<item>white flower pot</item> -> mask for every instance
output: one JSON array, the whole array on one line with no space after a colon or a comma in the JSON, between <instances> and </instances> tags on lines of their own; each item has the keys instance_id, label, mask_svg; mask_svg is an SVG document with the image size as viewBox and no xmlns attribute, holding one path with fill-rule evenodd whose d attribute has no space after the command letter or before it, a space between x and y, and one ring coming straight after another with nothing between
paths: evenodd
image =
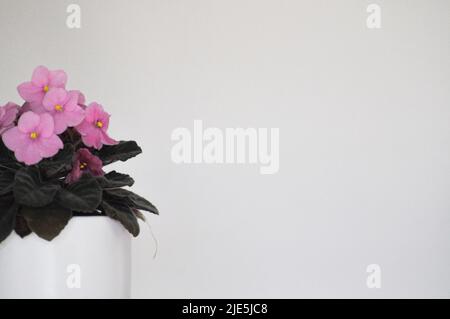
<instances>
[{"instance_id":1,"label":"white flower pot","mask_svg":"<svg viewBox=\"0 0 450 319\"><path fill-rule=\"evenodd\" d=\"M101 216L86 216L81 217L73 217L63 231L51 242L46 241L32 234L22 239L14 232L0 244L0 299L5 298L129 298L130 294L131 250L131 236L121 224L107 217Z\"/></svg>"}]
</instances>

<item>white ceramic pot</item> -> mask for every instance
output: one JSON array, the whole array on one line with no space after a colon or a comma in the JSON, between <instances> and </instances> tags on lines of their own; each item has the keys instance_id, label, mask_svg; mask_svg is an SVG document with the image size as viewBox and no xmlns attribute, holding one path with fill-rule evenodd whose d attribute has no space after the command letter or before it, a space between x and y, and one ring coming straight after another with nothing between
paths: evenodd
<instances>
[{"instance_id":1,"label":"white ceramic pot","mask_svg":"<svg viewBox=\"0 0 450 319\"><path fill-rule=\"evenodd\" d=\"M5 298L130 298L131 262L131 235L116 221L104 216L73 217L60 235L50 242L44 240L32 234L23 239L13 232L9 237L0 244L0 299Z\"/></svg>"}]
</instances>

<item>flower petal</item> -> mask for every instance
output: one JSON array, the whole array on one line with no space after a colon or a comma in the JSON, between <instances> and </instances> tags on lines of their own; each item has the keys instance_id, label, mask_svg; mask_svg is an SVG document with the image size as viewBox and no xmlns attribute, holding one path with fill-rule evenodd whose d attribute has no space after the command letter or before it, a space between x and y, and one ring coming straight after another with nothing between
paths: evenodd
<instances>
[{"instance_id":1,"label":"flower petal","mask_svg":"<svg viewBox=\"0 0 450 319\"><path fill-rule=\"evenodd\" d=\"M11 125L3 126L0 128L0 135L1 135L8 130L13 127L12 123Z\"/></svg>"},{"instance_id":2,"label":"flower petal","mask_svg":"<svg viewBox=\"0 0 450 319\"><path fill-rule=\"evenodd\" d=\"M67 81L67 77L66 73L62 70L56 70L54 71L50 71L49 76L49 85L52 87L64 88L66 84Z\"/></svg>"},{"instance_id":3,"label":"flower petal","mask_svg":"<svg viewBox=\"0 0 450 319\"><path fill-rule=\"evenodd\" d=\"M100 113L97 120L102 122L102 130L106 132L107 131L109 127L109 123L110 115L108 113L104 112Z\"/></svg>"},{"instance_id":4,"label":"flower petal","mask_svg":"<svg viewBox=\"0 0 450 319\"><path fill-rule=\"evenodd\" d=\"M59 150L63 148L63 144L61 140L57 135L53 134L50 137L46 138L41 138L37 140L35 144L36 144L39 150L40 156L45 157L43 158L51 157L58 153Z\"/></svg>"},{"instance_id":5,"label":"flower petal","mask_svg":"<svg viewBox=\"0 0 450 319\"><path fill-rule=\"evenodd\" d=\"M36 102L40 103L44 97L45 93L42 89L41 87L37 86L31 82L27 82L20 84L17 88L19 94L25 101L30 102Z\"/></svg>"},{"instance_id":6,"label":"flower petal","mask_svg":"<svg viewBox=\"0 0 450 319\"><path fill-rule=\"evenodd\" d=\"M37 116L40 116L40 121L38 127L37 125L37 130L42 138L47 138L54 134L54 122L53 118L50 114L46 113L44 113Z\"/></svg>"},{"instance_id":7,"label":"flower petal","mask_svg":"<svg viewBox=\"0 0 450 319\"><path fill-rule=\"evenodd\" d=\"M31 102L30 104L29 102L28 110L30 110L34 112L35 113L39 114L46 113L47 111L42 104L38 103ZM24 108L25 106L21 107ZM25 109L24 111L26 111Z\"/></svg>"},{"instance_id":8,"label":"flower petal","mask_svg":"<svg viewBox=\"0 0 450 319\"><path fill-rule=\"evenodd\" d=\"M68 126L66 122L65 115L64 113L56 112L54 114L53 112L54 128L54 133L56 134L60 134L64 132L67 128Z\"/></svg>"},{"instance_id":9,"label":"flower petal","mask_svg":"<svg viewBox=\"0 0 450 319\"><path fill-rule=\"evenodd\" d=\"M0 119L0 122L2 126L11 125L9 124L13 123L16 117L19 110L19 106L17 104L10 102L9 102L3 107L1 107L2 113L3 113Z\"/></svg>"},{"instance_id":10,"label":"flower petal","mask_svg":"<svg viewBox=\"0 0 450 319\"><path fill-rule=\"evenodd\" d=\"M3 142L7 148L13 151L14 151L22 147L27 147L30 142L30 140L27 135L19 130L18 127L13 127L2 134L2 138Z\"/></svg>"},{"instance_id":11,"label":"flower petal","mask_svg":"<svg viewBox=\"0 0 450 319\"><path fill-rule=\"evenodd\" d=\"M44 86L49 84L49 77L50 73L48 69L44 66L38 66L33 72L31 82L34 84L38 87L43 88Z\"/></svg>"},{"instance_id":12,"label":"flower petal","mask_svg":"<svg viewBox=\"0 0 450 319\"><path fill-rule=\"evenodd\" d=\"M82 108L79 106L77 104L73 111L69 112L64 112L64 115L66 119L66 124L70 127L76 126L82 122L84 118L84 112Z\"/></svg>"},{"instance_id":13,"label":"flower petal","mask_svg":"<svg viewBox=\"0 0 450 319\"><path fill-rule=\"evenodd\" d=\"M73 111L78 105L78 101L79 97L77 92L73 91L68 91L67 94L66 99L64 105L64 110L67 111Z\"/></svg>"},{"instance_id":14,"label":"flower petal","mask_svg":"<svg viewBox=\"0 0 450 319\"><path fill-rule=\"evenodd\" d=\"M77 103L78 105L86 107L85 105L86 99L84 95L81 91L77 90L74 90L69 92L73 92L78 94L78 99Z\"/></svg>"},{"instance_id":15,"label":"flower petal","mask_svg":"<svg viewBox=\"0 0 450 319\"><path fill-rule=\"evenodd\" d=\"M51 111L53 111L55 106L59 104L59 105L63 106L66 101L67 97L67 93L65 89L59 88L51 88L47 93L43 99L42 103L46 110Z\"/></svg>"},{"instance_id":16,"label":"flower petal","mask_svg":"<svg viewBox=\"0 0 450 319\"><path fill-rule=\"evenodd\" d=\"M89 104L86 109L86 120L91 123L92 123L97 120L99 116L103 113L103 107L99 104L95 102L93 102Z\"/></svg>"},{"instance_id":17,"label":"flower petal","mask_svg":"<svg viewBox=\"0 0 450 319\"><path fill-rule=\"evenodd\" d=\"M34 112L28 111L21 116L18 122L18 127L21 132L25 133L29 133L33 131L39 124L40 120L40 116Z\"/></svg>"},{"instance_id":18,"label":"flower petal","mask_svg":"<svg viewBox=\"0 0 450 319\"><path fill-rule=\"evenodd\" d=\"M31 141L29 138L30 143L26 147L22 147L18 149L15 151L15 155L18 161L24 162L27 165L33 165L39 162L42 158L41 154L40 156L40 151L38 143L35 141Z\"/></svg>"},{"instance_id":19,"label":"flower petal","mask_svg":"<svg viewBox=\"0 0 450 319\"><path fill-rule=\"evenodd\" d=\"M102 146L101 138L102 140L101 131L102 130L94 129L88 134L83 136L82 135L82 140L85 145L91 147L95 147L93 148L100 149Z\"/></svg>"},{"instance_id":20,"label":"flower petal","mask_svg":"<svg viewBox=\"0 0 450 319\"><path fill-rule=\"evenodd\" d=\"M114 145L118 143L119 142L109 137L106 132L102 131L101 132L101 137L102 135L101 141L103 144L108 145Z\"/></svg>"},{"instance_id":21,"label":"flower petal","mask_svg":"<svg viewBox=\"0 0 450 319\"><path fill-rule=\"evenodd\" d=\"M82 173L80 167L80 163L78 160L73 162L72 171L67 175L66 182L71 183L75 182L76 181L80 178Z\"/></svg>"},{"instance_id":22,"label":"flower petal","mask_svg":"<svg viewBox=\"0 0 450 319\"><path fill-rule=\"evenodd\" d=\"M86 121L86 117L80 124L75 127L78 132L83 136L90 134L92 132L97 130L97 128L95 128L93 124Z\"/></svg>"}]
</instances>

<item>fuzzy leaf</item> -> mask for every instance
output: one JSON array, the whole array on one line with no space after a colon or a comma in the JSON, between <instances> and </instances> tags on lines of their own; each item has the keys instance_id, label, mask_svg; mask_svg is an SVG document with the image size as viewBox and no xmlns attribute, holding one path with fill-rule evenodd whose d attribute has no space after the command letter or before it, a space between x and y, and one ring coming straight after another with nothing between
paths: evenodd
<instances>
[{"instance_id":1,"label":"fuzzy leaf","mask_svg":"<svg viewBox=\"0 0 450 319\"><path fill-rule=\"evenodd\" d=\"M143 213L137 209L133 208L131 208L135 216L139 219L140 219L145 222L146 220L146 219Z\"/></svg>"},{"instance_id":2,"label":"fuzzy leaf","mask_svg":"<svg viewBox=\"0 0 450 319\"><path fill-rule=\"evenodd\" d=\"M4 196L0 197L0 242L1 242L8 237L14 228L15 224L15 220L17 212L17 206L14 202L14 199L12 195L7 195L9 196Z\"/></svg>"},{"instance_id":3,"label":"fuzzy leaf","mask_svg":"<svg viewBox=\"0 0 450 319\"><path fill-rule=\"evenodd\" d=\"M74 146L71 144L65 144L63 149L58 152L54 157L42 161L38 164L44 171L46 176L52 176L60 171L65 168L69 168L72 162L74 154Z\"/></svg>"},{"instance_id":4,"label":"fuzzy leaf","mask_svg":"<svg viewBox=\"0 0 450 319\"><path fill-rule=\"evenodd\" d=\"M1 139L0 140L0 163L3 164L15 162L15 159L13 153L6 147Z\"/></svg>"},{"instance_id":5,"label":"fuzzy leaf","mask_svg":"<svg viewBox=\"0 0 450 319\"><path fill-rule=\"evenodd\" d=\"M157 208L150 202L144 198L128 190L120 188L116 189L111 189L105 190L105 193L114 197L117 197L122 198L127 201L128 204L132 207L138 209L144 210L150 212L154 214L159 215L159 212Z\"/></svg>"},{"instance_id":6,"label":"fuzzy leaf","mask_svg":"<svg viewBox=\"0 0 450 319\"><path fill-rule=\"evenodd\" d=\"M20 212L25 219L30 229L40 237L48 241L50 241L60 234L72 216L72 214L70 210L56 203L53 203L44 207L29 207L23 206Z\"/></svg>"},{"instance_id":7,"label":"fuzzy leaf","mask_svg":"<svg viewBox=\"0 0 450 319\"><path fill-rule=\"evenodd\" d=\"M51 183L43 183L38 169L34 167L27 167L21 169L16 173L15 180L13 187L14 196L16 200L16 202L22 205L33 207L42 207L51 203L60 187L61 186Z\"/></svg>"},{"instance_id":8,"label":"fuzzy leaf","mask_svg":"<svg viewBox=\"0 0 450 319\"><path fill-rule=\"evenodd\" d=\"M82 212L91 212L96 210L102 199L102 190L100 186L96 180L92 175L88 174L83 174L81 178L77 181L73 183L68 185L67 188L61 188L57 195L57 199L60 204L69 209L73 211Z\"/></svg>"},{"instance_id":9,"label":"fuzzy leaf","mask_svg":"<svg viewBox=\"0 0 450 319\"><path fill-rule=\"evenodd\" d=\"M14 230L22 239L32 233L31 229L29 228L27 223L24 217L18 214L16 217L16 221Z\"/></svg>"},{"instance_id":10,"label":"fuzzy leaf","mask_svg":"<svg viewBox=\"0 0 450 319\"><path fill-rule=\"evenodd\" d=\"M125 161L141 153L142 149L139 147L135 141L121 141L115 145L105 145L98 151L96 155L101 159L104 165L106 165L118 161Z\"/></svg>"},{"instance_id":11,"label":"fuzzy leaf","mask_svg":"<svg viewBox=\"0 0 450 319\"><path fill-rule=\"evenodd\" d=\"M0 139L0 170L9 170L14 172L18 170L18 169L22 167L22 164L18 162L15 158L14 153L7 148L4 144L1 138Z\"/></svg>"},{"instance_id":12,"label":"fuzzy leaf","mask_svg":"<svg viewBox=\"0 0 450 319\"><path fill-rule=\"evenodd\" d=\"M96 177L96 178L100 185L103 189L117 188L125 186L131 186L134 184L134 180L128 175L119 173L115 171L111 171L103 176L100 176Z\"/></svg>"},{"instance_id":13,"label":"fuzzy leaf","mask_svg":"<svg viewBox=\"0 0 450 319\"><path fill-rule=\"evenodd\" d=\"M4 171L0 171L0 195L3 195L8 193L12 190L14 181L15 173L14 171L8 170L2 170Z\"/></svg>"},{"instance_id":14,"label":"fuzzy leaf","mask_svg":"<svg viewBox=\"0 0 450 319\"><path fill-rule=\"evenodd\" d=\"M136 217L130 207L128 206L122 201L111 199L104 199L101 205L104 211L107 216L120 222L134 237L138 236L140 231L138 222Z\"/></svg>"}]
</instances>

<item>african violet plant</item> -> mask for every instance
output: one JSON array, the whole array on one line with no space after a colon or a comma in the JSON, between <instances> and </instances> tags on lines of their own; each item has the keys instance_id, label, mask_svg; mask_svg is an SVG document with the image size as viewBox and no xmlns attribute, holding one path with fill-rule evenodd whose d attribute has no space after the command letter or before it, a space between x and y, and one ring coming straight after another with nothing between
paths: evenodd
<instances>
[{"instance_id":1,"label":"african violet plant","mask_svg":"<svg viewBox=\"0 0 450 319\"><path fill-rule=\"evenodd\" d=\"M50 241L60 233L74 215L105 215L118 221L135 237L140 233L137 218L144 219L141 209L158 215L156 207L140 196L122 187L134 185L131 176L113 171L105 173L102 167L117 161L126 161L142 152L140 147L133 141L116 141L107 134L110 116L99 103L85 104L85 97L81 92L66 90L67 75L61 70L51 71L42 65L34 70L31 80L18 86L18 92L25 102L21 107L11 102L0 108L0 242L7 238L13 230L23 238L33 232L40 237Z\"/></svg>"}]
</instances>

